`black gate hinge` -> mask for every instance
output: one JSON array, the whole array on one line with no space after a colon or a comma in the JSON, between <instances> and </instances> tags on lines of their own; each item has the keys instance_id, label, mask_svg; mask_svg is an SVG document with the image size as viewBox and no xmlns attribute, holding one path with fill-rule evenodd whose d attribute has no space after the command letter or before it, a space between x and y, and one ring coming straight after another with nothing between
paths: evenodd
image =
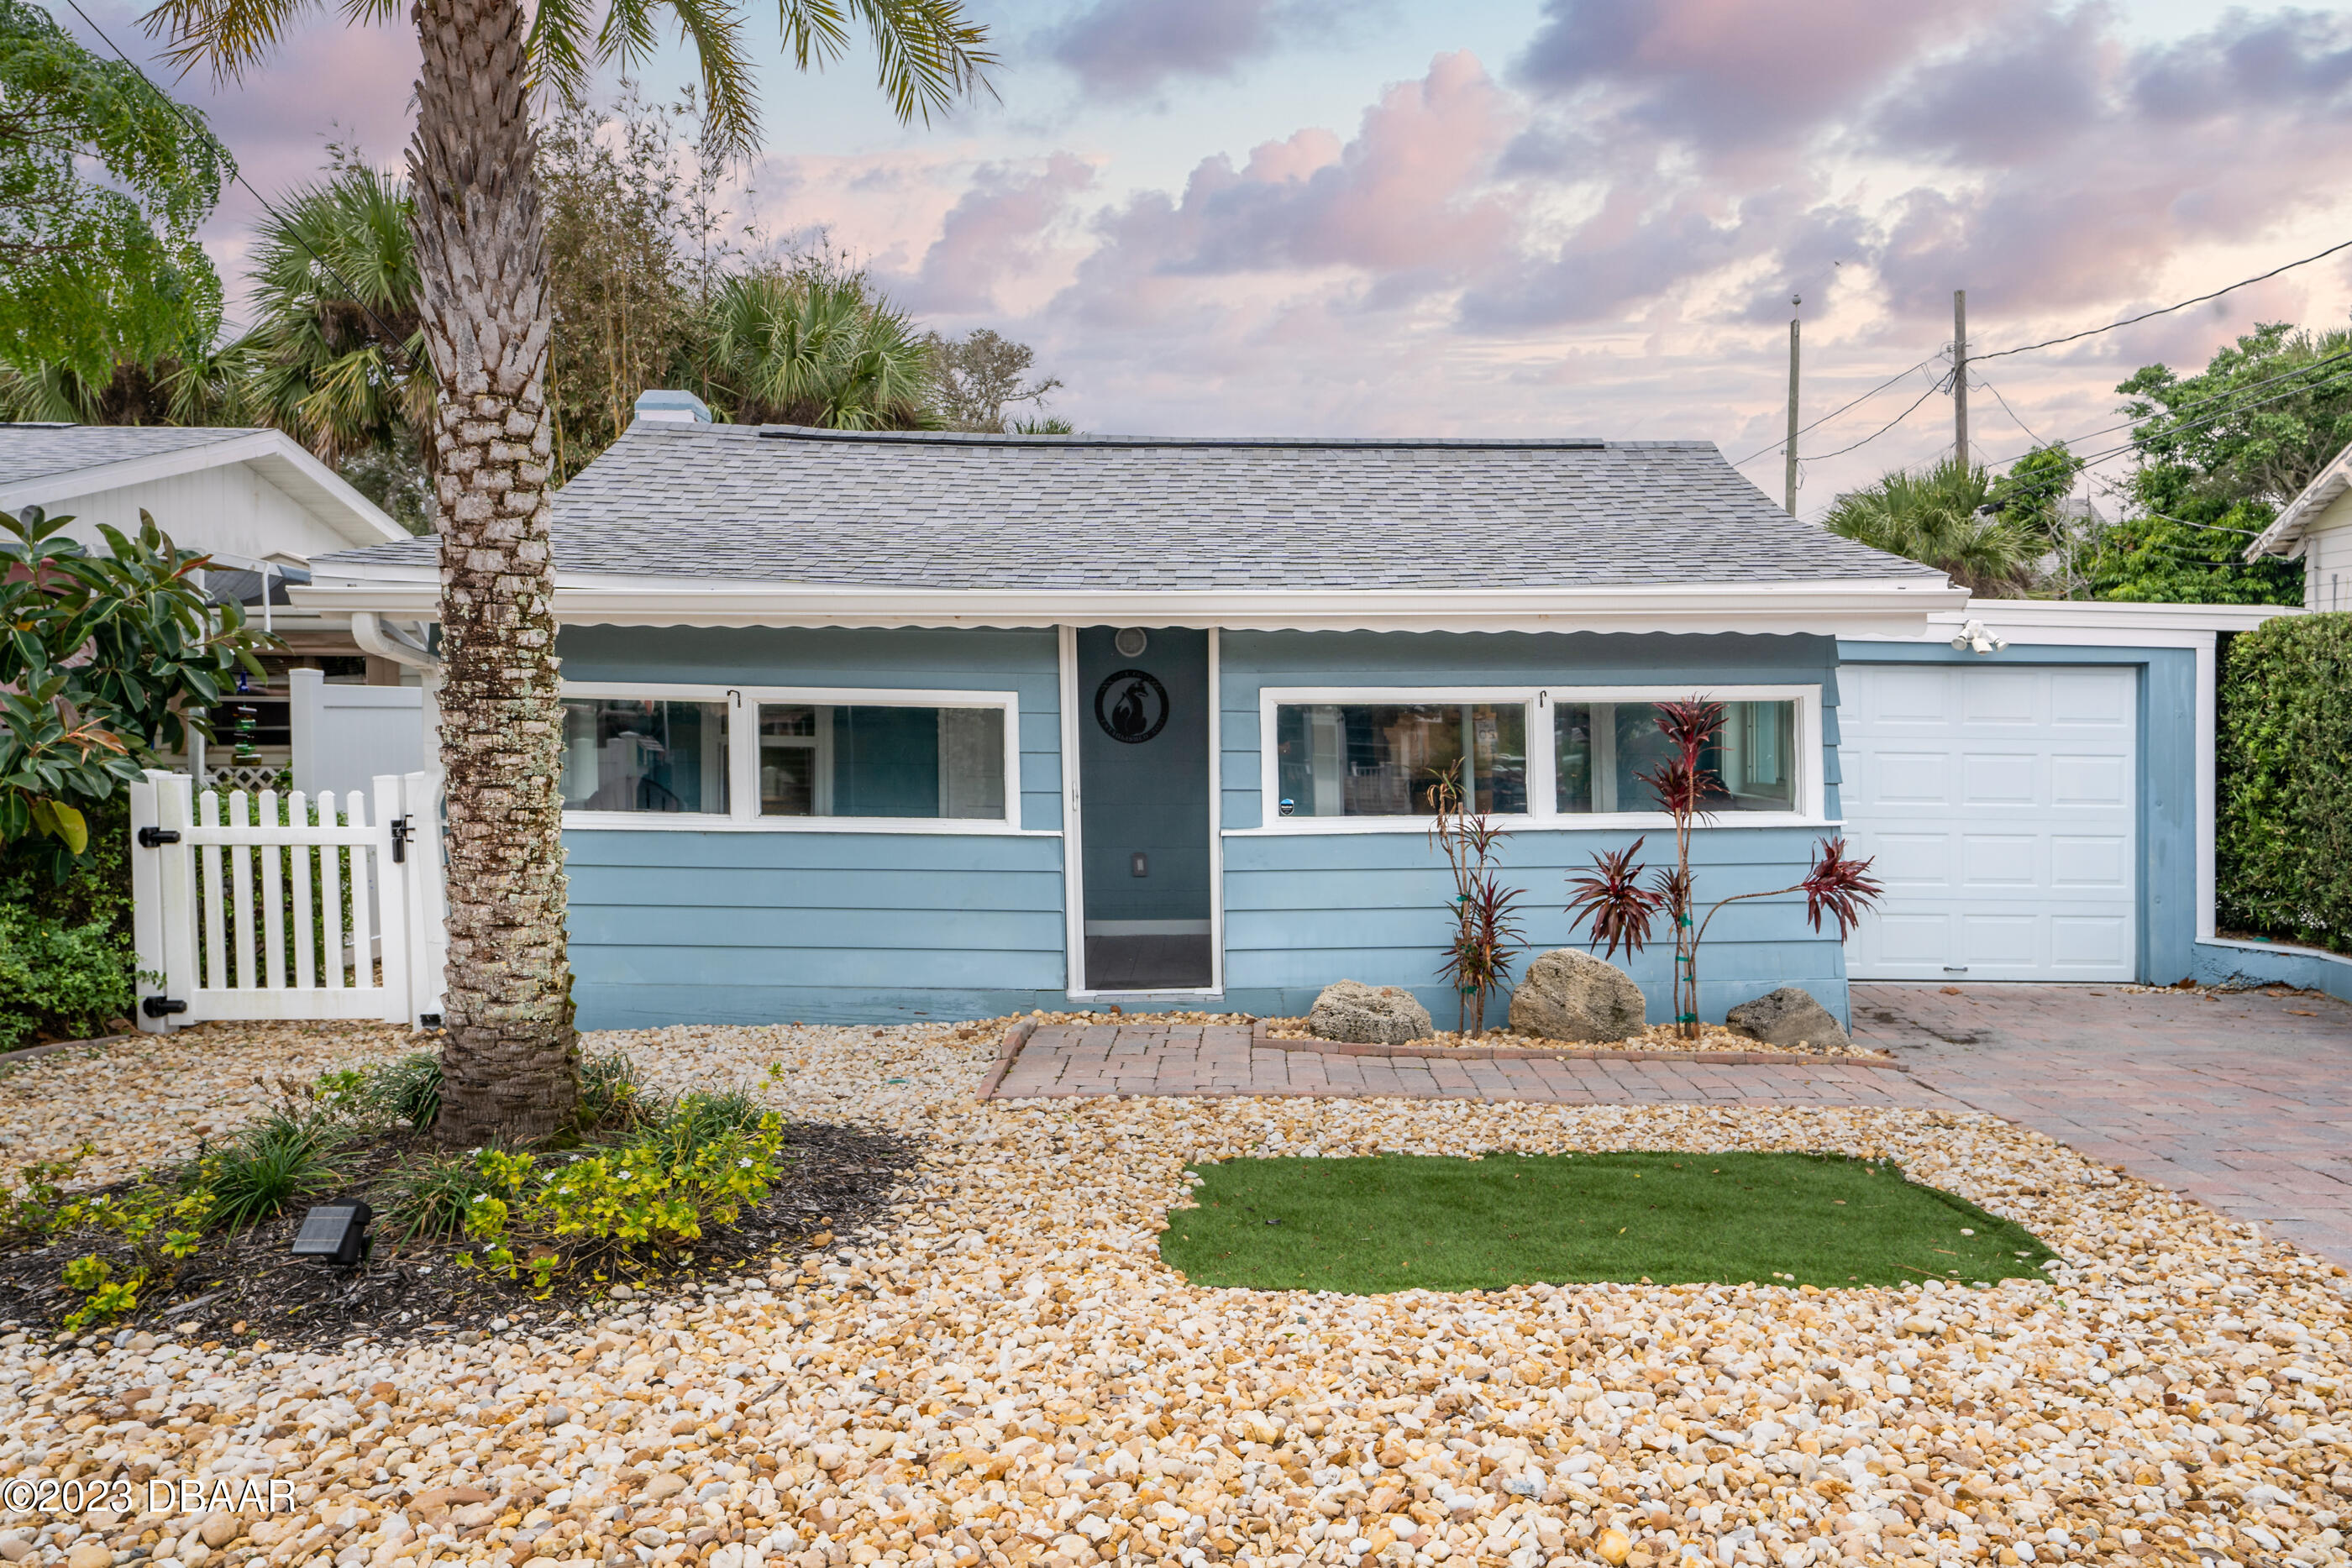
<instances>
[{"instance_id":1,"label":"black gate hinge","mask_svg":"<svg viewBox=\"0 0 2352 1568\"><path fill-rule=\"evenodd\" d=\"M152 849L181 842L182 833L173 830L165 830L152 826L144 826L138 831L135 841L141 848Z\"/></svg>"},{"instance_id":2,"label":"black gate hinge","mask_svg":"<svg viewBox=\"0 0 2352 1568\"><path fill-rule=\"evenodd\" d=\"M390 824L392 846L392 858L394 863L404 862L406 843L410 834L409 817L404 815L393 819Z\"/></svg>"},{"instance_id":3,"label":"black gate hinge","mask_svg":"<svg viewBox=\"0 0 2352 1568\"><path fill-rule=\"evenodd\" d=\"M168 1016L185 1013L190 1009L187 1001L157 996L151 996L143 999L141 1006L145 1016L152 1019L159 1019Z\"/></svg>"}]
</instances>

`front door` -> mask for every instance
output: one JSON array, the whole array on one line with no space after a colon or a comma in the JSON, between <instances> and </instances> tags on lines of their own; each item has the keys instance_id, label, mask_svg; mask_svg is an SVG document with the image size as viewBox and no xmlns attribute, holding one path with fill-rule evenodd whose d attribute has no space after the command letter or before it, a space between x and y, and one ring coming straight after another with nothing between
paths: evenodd
<instances>
[{"instance_id":1,"label":"front door","mask_svg":"<svg viewBox=\"0 0 2352 1568\"><path fill-rule=\"evenodd\" d=\"M1204 990L1214 985L1210 805L1211 700L1207 632L1199 630L1085 627L1076 636L1083 909L1083 984L1089 992Z\"/></svg>"}]
</instances>

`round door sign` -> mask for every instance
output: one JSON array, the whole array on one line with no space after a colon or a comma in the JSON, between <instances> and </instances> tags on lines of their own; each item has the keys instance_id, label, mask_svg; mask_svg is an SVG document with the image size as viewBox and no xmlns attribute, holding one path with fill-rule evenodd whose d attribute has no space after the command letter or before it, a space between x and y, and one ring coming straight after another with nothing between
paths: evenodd
<instances>
[{"instance_id":1,"label":"round door sign","mask_svg":"<svg viewBox=\"0 0 2352 1568\"><path fill-rule=\"evenodd\" d=\"M1094 698L1094 713L1102 730L1117 741L1138 745L1157 737L1168 720L1170 706L1168 695L1161 683L1148 672L1132 668L1114 672L1100 684Z\"/></svg>"}]
</instances>

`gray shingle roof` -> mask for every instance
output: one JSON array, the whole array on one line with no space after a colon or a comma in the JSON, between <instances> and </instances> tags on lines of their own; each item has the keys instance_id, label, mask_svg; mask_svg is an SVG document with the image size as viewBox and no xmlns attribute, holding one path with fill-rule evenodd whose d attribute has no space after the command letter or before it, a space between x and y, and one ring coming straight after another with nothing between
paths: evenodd
<instances>
[{"instance_id":1,"label":"gray shingle roof","mask_svg":"<svg viewBox=\"0 0 2352 1568\"><path fill-rule=\"evenodd\" d=\"M0 423L0 484L10 484L179 451L257 434L253 429L224 427L101 426Z\"/></svg>"},{"instance_id":2,"label":"gray shingle roof","mask_svg":"<svg viewBox=\"0 0 2352 1568\"><path fill-rule=\"evenodd\" d=\"M877 588L1101 591L1549 588L1912 580L1940 583L1942 574L1790 518L1704 442L1289 440L872 434L767 427L640 423L563 488L555 500L554 549L561 571ZM436 542L426 538L319 558L324 572L432 564Z\"/></svg>"}]
</instances>

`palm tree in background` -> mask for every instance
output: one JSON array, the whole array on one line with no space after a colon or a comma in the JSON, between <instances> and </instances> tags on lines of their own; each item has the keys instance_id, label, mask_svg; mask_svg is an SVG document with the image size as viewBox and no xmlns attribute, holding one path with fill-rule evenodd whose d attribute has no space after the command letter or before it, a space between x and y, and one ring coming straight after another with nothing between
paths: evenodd
<instances>
[{"instance_id":1,"label":"palm tree in background","mask_svg":"<svg viewBox=\"0 0 2352 1568\"><path fill-rule=\"evenodd\" d=\"M326 181L300 187L266 213L257 228L248 268L253 325L236 343L257 415L298 439L323 462L338 466L365 450L411 441L431 427L435 393L419 308L420 285L406 183L354 161L344 161Z\"/></svg>"},{"instance_id":2,"label":"palm tree in background","mask_svg":"<svg viewBox=\"0 0 2352 1568\"><path fill-rule=\"evenodd\" d=\"M705 309L689 351L701 395L738 422L803 424L844 429L933 428L940 422L931 407L936 384L931 353L907 317L872 289L866 277L820 264L729 277L719 284Z\"/></svg>"},{"instance_id":3,"label":"palm tree in background","mask_svg":"<svg viewBox=\"0 0 2352 1568\"><path fill-rule=\"evenodd\" d=\"M1947 457L1921 475L1897 470L1867 487L1838 496L1825 521L1832 532L1938 569L1978 595L1990 597L2018 594L2029 580L2038 542L2026 527L1993 509L1995 487L1985 468Z\"/></svg>"},{"instance_id":4,"label":"palm tree in background","mask_svg":"<svg viewBox=\"0 0 2352 1568\"><path fill-rule=\"evenodd\" d=\"M436 392L432 429L433 515L441 540L442 752L446 785L449 920L440 1137L458 1144L545 1137L572 1124L577 1092L577 1055L564 929L559 695L550 523L551 423L544 381L551 328L531 101L538 86L577 102L597 64L639 65L651 55L665 7L697 57L708 144L725 154L746 153L757 141L756 105L735 0L541 0L532 18L519 0L411 0L422 55L408 165L421 325ZM901 120L929 119L980 86L992 57L984 27L965 18L961 0L778 0L786 49L803 69L838 58L862 25L877 56L879 83ZM170 41L173 59L234 78L264 59L316 0L162 0L145 22ZM386 0L341 0L343 16L356 25L383 16Z\"/></svg>"}]
</instances>

